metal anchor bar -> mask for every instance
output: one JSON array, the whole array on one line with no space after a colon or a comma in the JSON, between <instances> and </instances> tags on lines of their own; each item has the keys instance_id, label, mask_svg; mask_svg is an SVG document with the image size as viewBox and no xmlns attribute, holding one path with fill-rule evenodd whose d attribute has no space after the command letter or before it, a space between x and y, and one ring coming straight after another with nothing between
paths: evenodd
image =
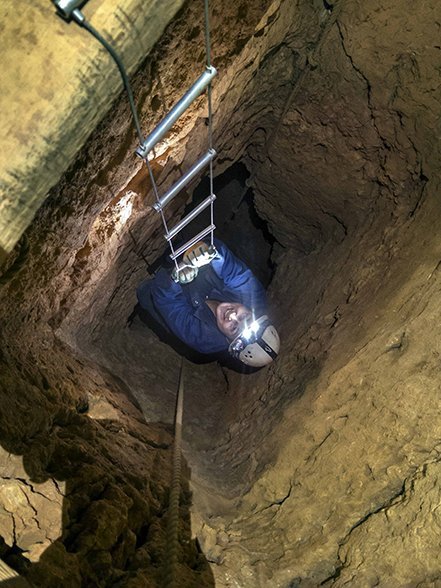
<instances>
[{"instance_id":1,"label":"metal anchor bar","mask_svg":"<svg viewBox=\"0 0 441 588\"><path fill-rule=\"evenodd\" d=\"M68 22L76 15L72 14L76 11L80 13L79 9L89 0L52 0L57 10L57 13Z\"/></svg>"},{"instance_id":2,"label":"metal anchor bar","mask_svg":"<svg viewBox=\"0 0 441 588\"><path fill-rule=\"evenodd\" d=\"M151 149L155 146L181 115L202 92L209 83L213 77L217 74L217 70L212 66L207 66L205 71L181 99L176 104L161 122L136 150L136 154L144 159Z\"/></svg>"},{"instance_id":3,"label":"metal anchor bar","mask_svg":"<svg viewBox=\"0 0 441 588\"><path fill-rule=\"evenodd\" d=\"M180 221L166 234L164 236L168 242L188 224L195 218L216 199L216 195L212 194L209 196Z\"/></svg>"},{"instance_id":4,"label":"metal anchor bar","mask_svg":"<svg viewBox=\"0 0 441 588\"><path fill-rule=\"evenodd\" d=\"M170 254L170 257L173 261L183 253L190 247L197 242L213 231L217 227L213 224L211 224L198 234L182 246L172 254Z\"/></svg>"},{"instance_id":5,"label":"metal anchor bar","mask_svg":"<svg viewBox=\"0 0 441 588\"><path fill-rule=\"evenodd\" d=\"M183 175L154 205L153 203L153 208L158 212L176 195L183 189L186 184L187 184L216 156L216 152L214 149L210 149L206 154Z\"/></svg>"}]
</instances>

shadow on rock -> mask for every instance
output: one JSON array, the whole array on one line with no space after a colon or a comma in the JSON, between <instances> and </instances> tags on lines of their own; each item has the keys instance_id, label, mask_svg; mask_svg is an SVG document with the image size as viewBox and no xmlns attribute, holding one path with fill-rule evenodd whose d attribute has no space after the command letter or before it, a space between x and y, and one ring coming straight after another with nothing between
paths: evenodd
<instances>
[{"instance_id":1,"label":"shadow on rock","mask_svg":"<svg viewBox=\"0 0 441 588\"><path fill-rule=\"evenodd\" d=\"M3 363L0 372L0 395L2 406L0 418L0 558L21 576L0 581L1 586L10 587L31 585L46 588L163 586L163 571L166 555L166 527L172 459L172 436L163 426L146 424L119 411L119 418L100 418L100 414L81 414L60 396L57 403L31 381L31 376ZM195 540L191 538L190 515L189 469L185 467L181 487L179 531L178 581L180 587L214 587L213 576L208 563Z\"/></svg>"}]
</instances>

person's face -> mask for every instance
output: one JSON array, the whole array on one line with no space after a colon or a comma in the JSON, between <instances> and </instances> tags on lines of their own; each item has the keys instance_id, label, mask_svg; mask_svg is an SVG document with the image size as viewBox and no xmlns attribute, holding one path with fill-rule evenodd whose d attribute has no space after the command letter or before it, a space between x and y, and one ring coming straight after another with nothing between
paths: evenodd
<instances>
[{"instance_id":1,"label":"person's face","mask_svg":"<svg viewBox=\"0 0 441 588\"><path fill-rule=\"evenodd\" d=\"M216 309L216 315L217 325L220 331L228 338L232 340L237 336L244 327L247 320L251 318L252 314L250 309L239 303L227 302L223 302L218 305Z\"/></svg>"}]
</instances>

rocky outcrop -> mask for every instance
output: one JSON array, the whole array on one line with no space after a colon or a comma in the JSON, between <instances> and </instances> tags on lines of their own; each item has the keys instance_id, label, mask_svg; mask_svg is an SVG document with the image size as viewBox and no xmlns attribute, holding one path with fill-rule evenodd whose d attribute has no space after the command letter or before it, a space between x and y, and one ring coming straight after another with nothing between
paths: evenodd
<instances>
[{"instance_id":1,"label":"rocky outcrop","mask_svg":"<svg viewBox=\"0 0 441 588\"><path fill-rule=\"evenodd\" d=\"M21 374L3 365L0 389L2 395L0 503L1 557L34 586L58 587L119 585L123 586L162 585L166 555L166 515L171 474L170 435L165 426L145 424L142 414L116 387L110 375L104 377L83 363L69 362L70 379L58 379L64 358L59 352L56 367L39 365L42 382L29 383L30 370ZM190 504L190 496L184 472L182 501L181 556L187 564L181 573L183 585L211 585L211 572L190 534L188 509ZM82 396L75 401L75 390L82 390ZM75 372L83 374L77 379Z\"/></svg>"}]
</instances>

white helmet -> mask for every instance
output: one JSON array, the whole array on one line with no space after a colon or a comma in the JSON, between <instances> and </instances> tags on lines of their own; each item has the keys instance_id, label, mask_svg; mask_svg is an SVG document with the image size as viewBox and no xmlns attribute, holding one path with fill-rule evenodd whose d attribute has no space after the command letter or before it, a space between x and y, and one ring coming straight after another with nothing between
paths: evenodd
<instances>
[{"instance_id":1,"label":"white helmet","mask_svg":"<svg viewBox=\"0 0 441 588\"><path fill-rule=\"evenodd\" d=\"M254 367L262 367L272 362L277 356L280 346L280 339L276 329L271 323L267 316L264 315L245 327L242 331L231 343L229 347L229 353L247 365Z\"/></svg>"}]
</instances>

